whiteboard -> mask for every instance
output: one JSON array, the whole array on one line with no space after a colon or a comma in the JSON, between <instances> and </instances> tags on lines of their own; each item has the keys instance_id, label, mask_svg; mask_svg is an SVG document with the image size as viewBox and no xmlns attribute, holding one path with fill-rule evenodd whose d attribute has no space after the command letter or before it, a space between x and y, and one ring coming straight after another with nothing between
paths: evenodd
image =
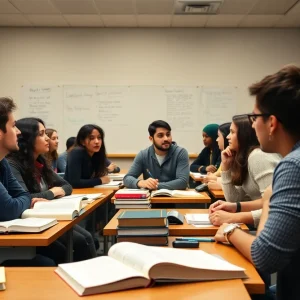
<instances>
[{"instance_id":1,"label":"whiteboard","mask_svg":"<svg viewBox=\"0 0 300 300\"><path fill-rule=\"evenodd\" d=\"M66 139L71 136L76 136L79 129L85 124L96 124L103 128L105 133L105 141L107 152L121 154L136 153L150 145L148 130L149 124L155 120L162 119L169 123L172 129L173 140L179 145L187 149L189 153L198 153L203 148L202 137L202 128L209 123L220 123L228 122L236 112L236 103L237 87L173 86L107 86L85 85L64 85L60 86L50 85L29 85L22 87L21 98L21 117L30 116L39 117L45 121L46 126L57 129L60 139L60 152L64 150Z\"/></svg>"}]
</instances>

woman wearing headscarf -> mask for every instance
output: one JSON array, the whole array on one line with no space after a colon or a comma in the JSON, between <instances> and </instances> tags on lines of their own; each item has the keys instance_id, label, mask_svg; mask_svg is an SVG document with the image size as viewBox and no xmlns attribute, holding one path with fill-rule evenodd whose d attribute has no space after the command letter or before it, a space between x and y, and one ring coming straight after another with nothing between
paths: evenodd
<instances>
[{"instance_id":1,"label":"woman wearing headscarf","mask_svg":"<svg viewBox=\"0 0 300 300\"><path fill-rule=\"evenodd\" d=\"M205 174L208 172L216 172L219 167L221 162L220 151L216 140L218 136L218 132L219 124L207 124L203 129L202 135L205 148L201 152L195 161L191 164L190 169L191 172L199 172Z\"/></svg>"}]
</instances>

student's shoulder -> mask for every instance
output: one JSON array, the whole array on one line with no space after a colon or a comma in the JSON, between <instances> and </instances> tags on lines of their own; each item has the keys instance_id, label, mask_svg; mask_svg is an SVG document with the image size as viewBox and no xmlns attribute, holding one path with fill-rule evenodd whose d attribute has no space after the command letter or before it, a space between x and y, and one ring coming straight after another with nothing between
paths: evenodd
<instances>
[{"instance_id":1,"label":"student's shoulder","mask_svg":"<svg viewBox=\"0 0 300 300\"><path fill-rule=\"evenodd\" d=\"M268 153L263 151L259 148L255 148L250 154L248 158L248 163L251 167L251 165L256 165L261 164L263 165L271 163L276 165L277 164L278 164L281 159L281 157L279 154L275 153Z\"/></svg>"},{"instance_id":2,"label":"student's shoulder","mask_svg":"<svg viewBox=\"0 0 300 300\"><path fill-rule=\"evenodd\" d=\"M83 156L87 155L87 151L82 147L75 147L69 154L72 158L72 156L75 157Z\"/></svg>"}]
</instances>

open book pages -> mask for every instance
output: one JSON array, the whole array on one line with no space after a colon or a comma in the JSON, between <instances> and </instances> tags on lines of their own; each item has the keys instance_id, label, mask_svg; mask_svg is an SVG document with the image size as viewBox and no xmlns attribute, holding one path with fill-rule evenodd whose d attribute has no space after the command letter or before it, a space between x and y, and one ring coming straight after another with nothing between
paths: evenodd
<instances>
[{"instance_id":1,"label":"open book pages","mask_svg":"<svg viewBox=\"0 0 300 300\"><path fill-rule=\"evenodd\" d=\"M5 290L6 288L6 280L5 273L5 269L4 267L0 267L0 290Z\"/></svg>"},{"instance_id":2,"label":"open book pages","mask_svg":"<svg viewBox=\"0 0 300 300\"><path fill-rule=\"evenodd\" d=\"M29 218L25 219L17 219L9 221L1 222L0 223L0 232L40 232L44 230L53 226L58 223L56 219L52 218Z\"/></svg>"},{"instance_id":3,"label":"open book pages","mask_svg":"<svg viewBox=\"0 0 300 300\"><path fill-rule=\"evenodd\" d=\"M207 214L186 214L185 217L187 224L196 225L212 225L209 219L209 215Z\"/></svg>"},{"instance_id":4,"label":"open book pages","mask_svg":"<svg viewBox=\"0 0 300 300\"><path fill-rule=\"evenodd\" d=\"M203 174L195 172L190 172L190 174L194 176L196 178L205 178L208 176L205 174Z\"/></svg>"},{"instance_id":5,"label":"open book pages","mask_svg":"<svg viewBox=\"0 0 300 300\"><path fill-rule=\"evenodd\" d=\"M72 199L66 199L62 200L60 199L48 201L42 202L44 201L36 202L33 209L28 209L24 211L22 215L22 219L30 217L36 217L47 218L52 217L58 220L71 220L77 216L84 212L84 208L87 204L82 202L81 198L74 198Z\"/></svg>"},{"instance_id":6,"label":"open book pages","mask_svg":"<svg viewBox=\"0 0 300 300\"><path fill-rule=\"evenodd\" d=\"M152 191L151 193L151 197L160 196L178 197L182 197L182 198L186 197L188 198L192 197L199 198L204 197L203 195L193 190L177 190L159 189L161 190Z\"/></svg>"},{"instance_id":7,"label":"open book pages","mask_svg":"<svg viewBox=\"0 0 300 300\"><path fill-rule=\"evenodd\" d=\"M111 180L109 183L105 184L97 185L93 187L95 188L108 188L121 186L123 185L123 181Z\"/></svg>"},{"instance_id":8,"label":"open book pages","mask_svg":"<svg viewBox=\"0 0 300 300\"><path fill-rule=\"evenodd\" d=\"M178 282L212 280L240 278L246 278L244 269L234 265L224 260L215 257L200 250L184 250L180 249L152 247L128 242L114 244L109 250L108 257L99 257L84 261L59 265L55 272L60 276L80 295L85 295L108 292L139 287L145 287L151 284L151 280L165 282Z\"/></svg>"}]
</instances>

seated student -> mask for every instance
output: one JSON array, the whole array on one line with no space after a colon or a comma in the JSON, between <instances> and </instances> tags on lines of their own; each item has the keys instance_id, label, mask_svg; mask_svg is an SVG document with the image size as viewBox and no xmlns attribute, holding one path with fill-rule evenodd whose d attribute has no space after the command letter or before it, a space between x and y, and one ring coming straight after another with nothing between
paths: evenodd
<instances>
[{"instance_id":1,"label":"seated student","mask_svg":"<svg viewBox=\"0 0 300 300\"><path fill-rule=\"evenodd\" d=\"M17 135L19 135L20 131L16 126L13 113L16 107L12 99L8 98L0 98L0 221L8 221L19 218L24 211L30 207L31 203L31 199L30 194L23 189L13 175L11 171L8 163L5 157L9 152L19 150L17 139ZM7 266L55 266L55 263L50 258L38 255L32 259L26 259L6 260L6 258L1 255L1 246L0 249L0 264Z\"/></svg>"},{"instance_id":2,"label":"seated student","mask_svg":"<svg viewBox=\"0 0 300 300\"><path fill-rule=\"evenodd\" d=\"M64 178L75 188L87 188L111 182L107 174L108 172L106 166L106 152L104 140L104 131L98 125L88 124L80 128L76 140L76 146L69 154L67 160L67 164Z\"/></svg>"},{"instance_id":3,"label":"seated student","mask_svg":"<svg viewBox=\"0 0 300 300\"><path fill-rule=\"evenodd\" d=\"M229 122L230 123L225 123L219 126L218 131L218 137L216 141L217 141L220 151L223 151L229 145L228 142L227 136L229 135L230 131L230 127L231 123ZM213 173L208 173L207 177L203 179L203 182L208 184L209 189L218 190L222 190L221 179L221 165L220 165L217 171Z\"/></svg>"},{"instance_id":4,"label":"seated student","mask_svg":"<svg viewBox=\"0 0 300 300\"><path fill-rule=\"evenodd\" d=\"M216 142L218 134L218 124L209 124L204 127L202 132L203 140L205 147L201 152L195 161L191 164L190 169L191 172L199 172L205 174L208 172L216 172L219 167L220 163L220 150Z\"/></svg>"},{"instance_id":5,"label":"seated student","mask_svg":"<svg viewBox=\"0 0 300 300\"><path fill-rule=\"evenodd\" d=\"M57 169L58 173L64 173L66 168L67 160L68 153L75 147L76 137L69 137L66 142L66 151L62 153L58 156L57 163Z\"/></svg>"},{"instance_id":6,"label":"seated student","mask_svg":"<svg viewBox=\"0 0 300 300\"><path fill-rule=\"evenodd\" d=\"M19 151L12 152L8 157L12 172L23 188L30 193L32 198L41 198L49 200L62 197L66 195L70 195L72 191L71 185L53 171L48 165L43 155L49 151L49 138L45 133L45 129L43 121L37 118L24 118L17 121L16 126L23 132L18 137ZM74 261L85 260L96 256L96 251L94 241L90 233L78 225L73 226ZM66 245L66 236L62 236L58 241Z\"/></svg>"},{"instance_id":7,"label":"seated student","mask_svg":"<svg viewBox=\"0 0 300 300\"><path fill-rule=\"evenodd\" d=\"M262 150L268 153L276 152L281 154L283 158L275 169L272 187L272 195L269 202L264 203L262 216L257 236L250 235L238 229L237 224L223 224L219 229L215 237L217 241L223 242L227 240L255 265L257 269L271 274L277 271L277 281L276 300L282 300L289 299L294 300L299 299L299 281L298 274L300 267L300 147L300 95L299 91L300 83L300 67L289 65L249 87L250 94L256 97L253 113L248 116L256 132Z\"/></svg>"},{"instance_id":8,"label":"seated student","mask_svg":"<svg viewBox=\"0 0 300 300\"><path fill-rule=\"evenodd\" d=\"M172 190L179 189L186 189L188 184L189 176L189 160L187 151L183 148L179 147L175 142L172 142L171 129L170 125L164 121L158 120L150 124L148 128L149 135L149 139L152 143L152 146L139 152L135 158L131 167L123 181L125 186L129 188L146 188L151 190L162 189L168 189ZM143 180L137 178L143 173Z\"/></svg>"},{"instance_id":9,"label":"seated student","mask_svg":"<svg viewBox=\"0 0 300 300\"><path fill-rule=\"evenodd\" d=\"M58 135L56 130L54 129L46 129L46 134L49 138L49 152L45 154L44 155L48 161L49 165L51 165L52 169L56 172L57 172L57 166L58 152L57 152L59 140L58 139Z\"/></svg>"},{"instance_id":10,"label":"seated student","mask_svg":"<svg viewBox=\"0 0 300 300\"><path fill-rule=\"evenodd\" d=\"M228 136L229 146L221 152L222 159L221 170L222 185L226 201L231 202L236 202L245 201L246 197L251 200L261 199L265 190L272 182L273 172L280 159L280 155L276 154L271 154L262 152L254 130L249 123L247 115L234 116L230 128L230 133ZM211 222L215 225L219 225L232 220L239 223L253 224L257 228L260 218L262 205L250 212L240 212L240 205L236 213L231 213L224 210L211 211L210 218ZM216 204L212 204L213 208Z\"/></svg>"}]
</instances>

